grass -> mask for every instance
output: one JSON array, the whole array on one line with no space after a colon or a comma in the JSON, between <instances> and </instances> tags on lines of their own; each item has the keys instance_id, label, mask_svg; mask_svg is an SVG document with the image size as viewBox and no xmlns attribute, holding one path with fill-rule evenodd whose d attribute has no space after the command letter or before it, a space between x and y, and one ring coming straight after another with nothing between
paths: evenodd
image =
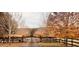
<instances>
[{"instance_id":1,"label":"grass","mask_svg":"<svg viewBox=\"0 0 79 59\"><path fill-rule=\"evenodd\" d=\"M61 47L66 46L62 43L32 43L28 42L30 43L0 43L0 47Z\"/></svg>"},{"instance_id":2,"label":"grass","mask_svg":"<svg viewBox=\"0 0 79 59\"><path fill-rule=\"evenodd\" d=\"M62 43L38 43L40 46L45 47L59 47L66 46Z\"/></svg>"}]
</instances>

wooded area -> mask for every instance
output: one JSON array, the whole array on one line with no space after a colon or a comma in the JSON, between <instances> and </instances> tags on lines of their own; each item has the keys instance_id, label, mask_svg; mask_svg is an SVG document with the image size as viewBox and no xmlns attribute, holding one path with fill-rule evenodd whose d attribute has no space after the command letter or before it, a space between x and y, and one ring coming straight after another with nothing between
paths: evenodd
<instances>
[{"instance_id":1,"label":"wooded area","mask_svg":"<svg viewBox=\"0 0 79 59\"><path fill-rule=\"evenodd\" d=\"M47 23L50 30L53 31L54 36L62 38L79 38L79 12L54 12L50 14L48 19L48 23ZM50 32L50 31L49 30L49 32Z\"/></svg>"},{"instance_id":2,"label":"wooded area","mask_svg":"<svg viewBox=\"0 0 79 59\"><path fill-rule=\"evenodd\" d=\"M27 28L29 27L23 28L18 28L18 24L19 26L20 24L19 25L15 18L13 18L13 17L10 13L6 12L0 12L0 40L8 42L14 42L12 41L16 39L17 40L19 41L17 42L24 42L24 38L25 39L29 38L27 37L31 38L31 42L35 40L32 38L38 38L37 40L35 39L36 41L43 42L49 42L51 43L56 41L57 44L57 42L59 43L61 42L66 44L67 47L67 43L69 39L75 40L74 39L76 40L77 38L79 41L79 12L50 12L49 16L48 17L47 21L45 20L44 19L44 24L46 24L46 27L34 28ZM18 14L17 18L19 19L19 23L20 21L22 17L23 16ZM63 39L65 40L62 40ZM65 42L62 42L63 41Z\"/></svg>"}]
</instances>

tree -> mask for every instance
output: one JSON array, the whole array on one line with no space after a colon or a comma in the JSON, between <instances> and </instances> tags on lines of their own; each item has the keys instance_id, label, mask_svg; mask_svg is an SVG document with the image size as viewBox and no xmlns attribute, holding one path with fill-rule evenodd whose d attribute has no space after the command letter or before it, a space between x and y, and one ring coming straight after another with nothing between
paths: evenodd
<instances>
[{"instance_id":1,"label":"tree","mask_svg":"<svg viewBox=\"0 0 79 59\"><path fill-rule=\"evenodd\" d=\"M31 37L33 37L35 32L37 29L31 29L30 34Z\"/></svg>"},{"instance_id":2,"label":"tree","mask_svg":"<svg viewBox=\"0 0 79 59\"><path fill-rule=\"evenodd\" d=\"M9 31L11 31L11 34L14 34L16 31L18 25L17 24L17 23L8 12L0 12L0 29L2 29L0 33L1 34L9 34Z\"/></svg>"},{"instance_id":3,"label":"tree","mask_svg":"<svg viewBox=\"0 0 79 59\"><path fill-rule=\"evenodd\" d=\"M48 26L53 28L52 29L55 29L54 33L55 32L56 35L55 36L57 36L57 32L59 34L60 37L64 37L64 38L72 38L72 36L75 38L76 38L75 34L77 32L76 29L78 29L77 27L79 27L79 13L78 12L52 12L52 13L51 12L48 19ZM71 35L72 33L73 35ZM59 34L60 31L60 34ZM56 31L56 32L55 31ZM75 31L75 32L74 32Z\"/></svg>"}]
</instances>

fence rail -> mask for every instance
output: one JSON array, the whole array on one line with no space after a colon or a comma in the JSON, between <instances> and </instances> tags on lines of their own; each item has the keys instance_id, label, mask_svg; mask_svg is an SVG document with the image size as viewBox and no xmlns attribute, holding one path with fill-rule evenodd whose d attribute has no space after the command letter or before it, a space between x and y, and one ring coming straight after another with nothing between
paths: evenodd
<instances>
[{"instance_id":1,"label":"fence rail","mask_svg":"<svg viewBox=\"0 0 79 59\"><path fill-rule=\"evenodd\" d=\"M66 47L67 45L67 47L74 46L79 47L79 39L69 39L61 38L49 37L36 37L24 36L12 36L11 38L13 43L14 39L18 40L16 39L21 39L17 42L24 42L24 39L27 38L31 38L31 40L32 42L33 40L32 39L35 38L39 38L40 40L40 42L47 42L54 43L52 42L64 43ZM9 39L8 37L0 37L0 41L2 38L2 41L6 40L10 40Z\"/></svg>"},{"instance_id":2,"label":"fence rail","mask_svg":"<svg viewBox=\"0 0 79 59\"><path fill-rule=\"evenodd\" d=\"M67 46L74 46L79 47L79 39L61 39L62 42Z\"/></svg>"}]
</instances>

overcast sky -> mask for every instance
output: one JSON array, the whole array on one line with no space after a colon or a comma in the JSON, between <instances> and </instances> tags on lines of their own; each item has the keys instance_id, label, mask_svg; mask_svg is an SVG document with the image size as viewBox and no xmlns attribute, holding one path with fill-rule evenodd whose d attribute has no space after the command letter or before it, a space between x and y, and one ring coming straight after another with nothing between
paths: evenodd
<instances>
[{"instance_id":1,"label":"overcast sky","mask_svg":"<svg viewBox=\"0 0 79 59\"><path fill-rule=\"evenodd\" d=\"M20 13L16 12L18 13L14 13L14 15L13 15L16 20L18 23L19 27L27 27L32 28L45 27L47 25L43 23L47 20L49 13L47 12L24 12ZM19 14L19 16L22 14L22 17L19 21L19 17L17 15ZM16 14L16 15L15 16L15 14Z\"/></svg>"}]
</instances>

